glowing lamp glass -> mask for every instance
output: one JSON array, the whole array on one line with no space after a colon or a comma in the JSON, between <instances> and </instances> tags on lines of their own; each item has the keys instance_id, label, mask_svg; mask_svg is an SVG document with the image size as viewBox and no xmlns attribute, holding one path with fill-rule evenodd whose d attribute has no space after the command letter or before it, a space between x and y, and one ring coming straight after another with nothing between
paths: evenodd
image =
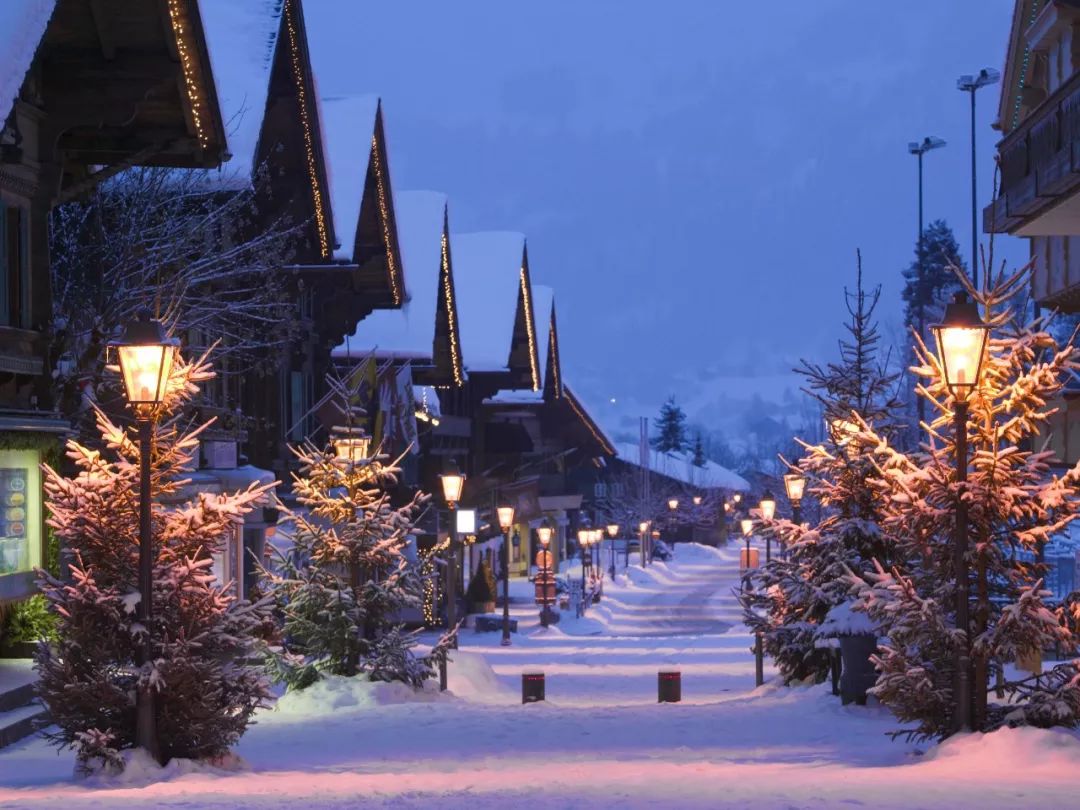
<instances>
[{"instance_id":1,"label":"glowing lamp glass","mask_svg":"<svg viewBox=\"0 0 1080 810\"><path fill-rule=\"evenodd\" d=\"M549 544L552 536L552 528L546 525L538 527L537 532L539 540L542 546L546 548Z\"/></svg>"},{"instance_id":2,"label":"glowing lamp glass","mask_svg":"<svg viewBox=\"0 0 1080 810\"><path fill-rule=\"evenodd\" d=\"M678 508L678 500L673 498L667 501L669 510L674 511Z\"/></svg>"},{"instance_id":3,"label":"glowing lamp glass","mask_svg":"<svg viewBox=\"0 0 1080 810\"><path fill-rule=\"evenodd\" d=\"M619 528L618 524L608 524L606 528L608 534L610 538L615 538L618 532Z\"/></svg>"},{"instance_id":4,"label":"glowing lamp glass","mask_svg":"<svg viewBox=\"0 0 1080 810\"><path fill-rule=\"evenodd\" d=\"M799 503L803 496L806 480L803 476L795 473L784 474L784 481L787 497L793 503Z\"/></svg>"},{"instance_id":5,"label":"glowing lamp glass","mask_svg":"<svg viewBox=\"0 0 1080 810\"><path fill-rule=\"evenodd\" d=\"M745 518L740 521L741 528L744 536L748 536L751 534L753 526L753 521L749 518Z\"/></svg>"},{"instance_id":6,"label":"glowing lamp glass","mask_svg":"<svg viewBox=\"0 0 1080 810\"><path fill-rule=\"evenodd\" d=\"M770 521L775 517L776 502L774 496L767 490L760 501L759 506L763 520Z\"/></svg>"},{"instance_id":7,"label":"glowing lamp glass","mask_svg":"<svg viewBox=\"0 0 1080 810\"><path fill-rule=\"evenodd\" d=\"M741 501L742 497L741 493L735 493L733 496L733 500L735 503L739 503Z\"/></svg>"},{"instance_id":8,"label":"glowing lamp glass","mask_svg":"<svg viewBox=\"0 0 1080 810\"><path fill-rule=\"evenodd\" d=\"M702 501L702 496L698 495L694 496L692 500L694 505L699 506L701 505Z\"/></svg>"},{"instance_id":9,"label":"glowing lamp glass","mask_svg":"<svg viewBox=\"0 0 1080 810\"><path fill-rule=\"evenodd\" d=\"M650 524L646 521L639 523L639 532L643 534L648 530Z\"/></svg>"},{"instance_id":10,"label":"glowing lamp glass","mask_svg":"<svg viewBox=\"0 0 1080 810\"><path fill-rule=\"evenodd\" d=\"M332 439L335 454L338 459L352 462L367 459L370 448L370 437L364 436L340 436Z\"/></svg>"},{"instance_id":11,"label":"glowing lamp glass","mask_svg":"<svg viewBox=\"0 0 1080 810\"><path fill-rule=\"evenodd\" d=\"M447 503L452 506L460 501L465 480L465 475L457 473L449 473L440 476L444 497Z\"/></svg>"},{"instance_id":12,"label":"glowing lamp glass","mask_svg":"<svg viewBox=\"0 0 1080 810\"><path fill-rule=\"evenodd\" d=\"M947 387L956 400L965 401L978 385L985 353L989 330L979 314L977 304L971 302L963 292L957 292L952 303L947 305L942 323L932 327L936 339L939 359L942 365Z\"/></svg>"},{"instance_id":13,"label":"glowing lamp glass","mask_svg":"<svg viewBox=\"0 0 1080 810\"><path fill-rule=\"evenodd\" d=\"M499 524L503 531L508 531L513 524L515 511L514 507L510 506L502 506L497 508L497 510Z\"/></svg>"},{"instance_id":14,"label":"glowing lamp glass","mask_svg":"<svg viewBox=\"0 0 1080 810\"><path fill-rule=\"evenodd\" d=\"M176 348L174 345L163 344L155 345L118 345L117 349L127 398L131 405L159 405L164 398Z\"/></svg>"}]
</instances>

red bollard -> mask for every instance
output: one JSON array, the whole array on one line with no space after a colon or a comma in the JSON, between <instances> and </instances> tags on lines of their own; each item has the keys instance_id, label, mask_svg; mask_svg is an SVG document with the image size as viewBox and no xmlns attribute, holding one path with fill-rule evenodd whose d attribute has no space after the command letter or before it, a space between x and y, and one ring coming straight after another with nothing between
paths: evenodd
<instances>
[{"instance_id":1,"label":"red bollard","mask_svg":"<svg viewBox=\"0 0 1080 810\"><path fill-rule=\"evenodd\" d=\"M676 670L661 670L658 674L658 702L663 703L665 702L676 703L681 701L681 672Z\"/></svg>"}]
</instances>

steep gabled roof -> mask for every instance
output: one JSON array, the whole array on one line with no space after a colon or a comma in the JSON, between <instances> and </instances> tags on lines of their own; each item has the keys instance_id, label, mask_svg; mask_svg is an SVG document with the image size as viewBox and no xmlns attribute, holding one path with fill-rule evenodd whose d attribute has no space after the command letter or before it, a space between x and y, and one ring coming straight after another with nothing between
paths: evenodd
<instances>
[{"instance_id":1,"label":"steep gabled roof","mask_svg":"<svg viewBox=\"0 0 1080 810\"><path fill-rule=\"evenodd\" d=\"M0 128L8 117L21 88L52 15L57 0L4 0L0 5Z\"/></svg>"},{"instance_id":2,"label":"steep gabled roof","mask_svg":"<svg viewBox=\"0 0 1080 810\"><path fill-rule=\"evenodd\" d=\"M283 0L236 0L209 2L203 1L200 8L231 159L220 170L221 184L226 187L242 187L250 185L255 167L255 160L265 112L271 71L281 25Z\"/></svg>"},{"instance_id":3,"label":"steep gabled roof","mask_svg":"<svg viewBox=\"0 0 1080 810\"><path fill-rule=\"evenodd\" d=\"M484 372L508 370L517 313L522 296L522 282L525 236L516 232L481 232L452 235L455 277L463 356L467 370Z\"/></svg>"},{"instance_id":4,"label":"steep gabled roof","mask_svg":"<svg viewBox=\"0 0 1080 810\"><path fill-rule=\"evenodd\" d=\"M457 318L451 271L449 246L445 244L447 216L447 196L439 192L415 191L399 193L395 198L396 221L402 258L407 278L407 301L401 309L376 311L360 322L349 341L336 349L334 355L338 357L365 355L375 348L377 355L389 355L404 359L433 361L435 353L436 326L440 316L450 321L451 354L459 359L451 374L461 375L460 344L456 339Z\"/></svg>"},{"instance_id":5,"label":"steep gabled roof","mask_svg":"<svg viewBox=\"0 0 1080 810\"><path fill-rule=\"evenodd\" d=\"M361 207L372 153L371 141L374 135L379 99L375 96L344 96L319 99L319 114L328 175L333 227L337 243L333 253L333 259L349 261L353 260Z\"/></svg>"},{"instance_id":6,"label":"steep gabled roof","mask_svg":"<svg viewBox=\"0 0 1080 810\"><path fill-rule=\"evenodd\" d=\"M544 375L543 394L545 400L560 399L563 394L563 386L560 351L554 294L552 293L550 312L547 318L547 338L539 347L544 354ZM537 317L543 317L542 310Z\"/></svg>"},{"instance_id":7,"label":"steep gabled roof","mask_svg":"<svg viewBox=\"0 0 1080 810\"><path fill-rule=\"evenodd\" d=\"M1001 86L997 119L993 125L1007 135L1019 124L1023 89L1028 76L1030 54L1027 45L1025 34L1048 0L1016 0L1011 22Z\"/></svg>"}]
</instances>

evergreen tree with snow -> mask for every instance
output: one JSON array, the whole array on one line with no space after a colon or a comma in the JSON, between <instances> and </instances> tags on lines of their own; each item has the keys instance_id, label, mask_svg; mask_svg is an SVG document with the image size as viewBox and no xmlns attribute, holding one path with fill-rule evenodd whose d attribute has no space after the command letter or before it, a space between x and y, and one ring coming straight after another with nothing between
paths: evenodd
<instances>
[{"instance_id":1,"label":"evergreen tree with snow","mask_svg":"<svg viewBox=\"0 0 1080 810\"><path fill-rule=\"evenodd\" d=\"M700 431L696 432L692 448L692 457L691 462L694 467L703 468L707 465L707 459L705 451L702 436Z\"/></svg>"},{"instance_id":2,"label":"evergreen tree with snow","mask_svg":"<svg viewBox=\"0 0 1080 810\"><path fill-rule=\"evenodd\" d=\"M873 315L880 298L880 287L865 292L862 282L861 259L857 254L857 277L855 291L844 290L849 319L837 362L821 364L804 361L796 371L806 379L805 391L818 402L830 431L822 444L801 443L806 454L793 468L807 478L807 495L819 501L821 517L816 525L805 527L780 518L764 528L786 545L787 555L775 558L750 575L741 597L746 624L762 634L765 651L774 658L785 682L825 679L829 668L828 652L816 646L817 635L830 610L852 599L846 577L851 571L873 571L873 561L889 556L880 529L881 512L876 491L866 481L874 466L871 457L853 437L863 426L875 425L884 437L896 433L899 402L895 396L896 374L888 369L888 357L880 357L880 338Z\"/></svg>"},{"instance_id":3,"label":"evergreen tree with snow","mask_svg":"<svg viewBox=\"0 0 1080 810\"><path fill-rule=\"evenodd\" d=\"M999 271L981 291L974 289L960 270L956 277L980 307L991 330L980 387L970 396L967 435L970 463L966 482L958 481L955 471L954 402L947 388L937 356L917 340L919 392L934 413L929 441L915 453L903 453L893 447L888 437L867 426L856 439L874 458L875 472L870 481L883 512L882 524L890 551L870 577L859 575L848 577L860 605L887 635L876 662L881 674L872 692L903 721L914 724L908 732L918 738L941 738L955 731L954 680L961 665L972 687L971 716L975 730L991 730L1003 725L1076 725L1080 717L1080 672L1077 661L1061 664L1042 677L1019 678L1003 685L1008 701L991 701L987 688L991 674L1056 644L1072 650L1077 641L1068 617L1051 609L1041 583L1046 569L1039 563L1042 548L1078 516L1080 465L1059 474L1052 472L1056 459L1043 434L1067 380L1080 368L1080 354L1070 340L1059 344L1047 326L1053 315L1030 322L1022 313L1016 318L1010 305L1030 282L1030 265L1009 276ZM954 565L954 527L959 497L968 503L967 559L970 627L957 627L956 604L962 589Z\"/></svg>"},{"instance_id":4,"label":"evergreen tree with snow","mask_svg":"<svg viewBox=\"0 0 1080 810\"><path fill-rule=\"evenodd\" d=\"M652 446L658 451L663 453L680 452L687 447L686 424L686 416L682 409L676 403L673 395L662 405L657 423L657 434L652 440Z\"/></svg>"},{"instance_id":5,"label":"evergreen tree with snow","mask_svg":"<svg viewBox=\"0 0 1080 810\"><path fill-rule=\"evenodd\" d=\"M186 493L188 475L198 451L200 433L212 423L192 428L182 413L213 374L205 355L191 364L178 357L173 365L164 402L154 423L152 453L153 621L149 628L139 621L139 447L132 428L119 425L99 410L95 413L100 450L69 440L66 453L77 474L69 479L47 465L44 469L49 524L72 558L59 578L40 570L39 584L58 620L58 639L39 646L36 657L40 694L57 729L46 734L57 746L74 748L80 769L123 768L125 750L135 747L136 693L145 688L154 691L159 745L164 761L176 757L207 759L223 756L244 732L253 713L270 694L261 670L247 663L256 652L256 636L265 630L270 616L267 603L250 604L233 597L231 583L219 582L212 572L213 555L220 553L245 513L264 497L272 485L256 486L234 494ZM143 637L150 633L152 660L142 661Z\"/></svg>"},{"instance_id":6,"label":"evergreen tree with snow","mask_svg":"<svg viewBox=\"0 0 1080 810\"><path fill-rule=\"evenodd\" d=\"M951 229L944 220L933 220L925 229L922 236L922 270L920 283L920 254L918 240L913 261L903 272L904 286L902 291L905 323L910 329L918 329L920 308L922 312L923 333L921 337L924 341L928 340L930 324L939 322L946 304L961 287L954 268L966 268L959 255L959 247Z\"/></svg>"},{"instance_id":7,"label":"evergreen tree with snow","mask_svg":"<svg viewBox=\"0 0 1080 810\"><path fill-rule=\"evenodd\" d=\"M400 615L404 609L422 606L423 584L418 567L405 554L419 512L428 498L418 491L406 504L394 506L391 491L398 482L400 458L393 462L377 451L368 458L344 458L309 441L292 449L300 464L300 472L293 475L293 490L301 509L285 510L295 544L276 569L264 573L283 620L283 644L270 650L269 665L274 676L292 689L304 688L326 675L363 675L374 681L401 681L419 688L433 673L451 645L456 628L452 628L426 657L414 655L415 634L402 631ZM356 401L356 393L345 381L331 380L332 392L343 414L348 417L347 438L355 438L359 428L353 427L351 402Z\"/></svg>"}]
</instances>

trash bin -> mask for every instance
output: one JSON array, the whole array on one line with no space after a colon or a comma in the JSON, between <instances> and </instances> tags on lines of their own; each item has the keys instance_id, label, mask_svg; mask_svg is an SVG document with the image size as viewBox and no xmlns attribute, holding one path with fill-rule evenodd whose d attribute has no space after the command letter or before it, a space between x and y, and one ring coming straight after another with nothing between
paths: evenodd
<instances>
[{"instance_id":1,"label":"trash bin","mask_svg":"<svg viewBox=\"0 0 1080 810\"><path fill-rule=\"evenodd\" d=\"M675 703L681 701L681 672L676 670L661 670L658 674L658 702L662 703L667 702Z\"/></svg>"},{"instance_id":2,"label":"trash bin","mask_svg":"<svg viewBox=\"0 0 1080 810\"><path fill-rule=\"evenodd\" d=\"M527 672L522 674L522 704L537 702L545 701L545 675L541 672Z\"/></svg>"},{"instance_id":3,"label":"trash bin","mask_svg":"<svg viewBox=\"0 0 1080 810\"><path fill-rule=\"evenodd\" d=\"M840 689L843 706L853 702L861 706L866 705L868 689L875 685L877 678L877 671L869 657L877 653L877 636L873 634L854 634L839 636L842 665L840 680Z\"/></svg>"}]
</instances>

